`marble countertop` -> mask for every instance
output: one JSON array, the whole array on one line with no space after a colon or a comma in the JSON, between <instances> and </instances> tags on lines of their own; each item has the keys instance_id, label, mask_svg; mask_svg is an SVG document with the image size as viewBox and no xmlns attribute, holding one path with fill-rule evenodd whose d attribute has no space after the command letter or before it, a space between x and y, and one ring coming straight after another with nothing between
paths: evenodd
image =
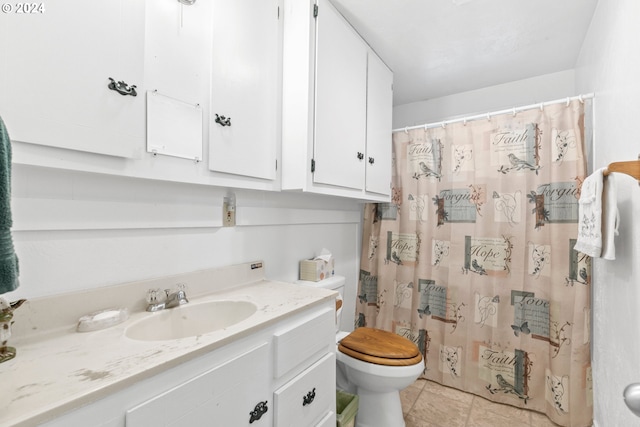
<instances>
[{"instance_id":1,"label":"marble countertop","mask_svg":"<svg viewBox=\"0 0 640 427\"><path fill-rule=\"evenodd\" d=\"M167 369L223 346L309 307L335 297L335 293L327 290L265 280L258 281L192 298L191 302L226 299L251 301L259 307L254 315L241 322L228 328L197 336L168 341L136 341L125 336L125 329L135 321L154 314L139 310L132 310L128 321L102 330L90 332L76 332L74 324L20 338L12 338L9 344L17 348L17 357L0 365L0 382L2 390L0 394L0 425L23 426L36 425L80 406L93 402Z\"/></svg>"}]
</instances>

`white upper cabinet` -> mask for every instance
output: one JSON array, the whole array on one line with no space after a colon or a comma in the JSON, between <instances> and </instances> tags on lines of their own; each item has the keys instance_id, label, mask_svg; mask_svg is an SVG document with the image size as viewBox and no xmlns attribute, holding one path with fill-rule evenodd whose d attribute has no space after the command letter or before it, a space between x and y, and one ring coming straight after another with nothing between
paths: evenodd
<instances>
[{"instance_id":1,"label":"white upper cabinet","mask_svg":"<svg viewBox=\"0 0 640 427\"><path fill-rule=\"evenodd\" d=\"M146 89L188 104L204 105L208 102L210 54L208 56L211 46L211 1L197 1L191 5L186 5L174 0L157 0L148 2L146 9L145 65L145 79Z\"/></svg>"},{"instance_id":2,"label":"white upper cabinet","mask_svg":"<svg viewBox=\"0 0 640 427\"><path fill-rule=\"evenodd\" d=\"M354 30L347 24L339 13L331 6L324 6L319 14L316 27L315 124L314 162L315 166L313 177L314 183L345 187L358 190L362 189L365 181L365 163L364 156L366 143L367 87L366 75L367 71L367 46Z\"/></svg>"},{"instance_id":3,"label":"white upper cabinet","mask_svg":"<svg viewBox=\"0 0 640 427\"><path fill-rule=\"evenodd\" d=\"M141 0L95 0L89 1L58 0L42 3L43 9L34 13L0 13L0 113L7 125L12 140L123 157L132 157L144 146L145 130L144 94L139 92L143 85L145 3ZM109 89L110 77L125 94L133 85L137 86L138 96L124 95Z\"/></svg>"},{"instance_id":4,"label":"white upper cabinet","mask_svg":"<svg viewBox=\"0 0 640 427\"><path fill-rule=\"evenodd\" d=\"M213 0L213 22L209 127L210 136L209 151L209 170L267 180L275 180L280 136L281 78L281 44L282 12L280 6L281 0Z\"/></svg>"},{"instance_id":5,"label":"white upper cabinet","mask_svg":"<svg viewBox=\"0 0 640 427\"><path fill-rule=\"evenodd\" d=\"M202 107L208 104L209 75L211 39L211 2L199 2L189 5L173 0L156 0L148 3L146 8L145 67L145 77L147 105L147 152L201 161L203 157L203 138L204 131Z\"/></svg>"},{"instance_id":6,"label":"white upper cabinet","mask_svg":"<svg viewBox=\"0 0 640 427\"><path fill-rule=\"evenodd\" d=\"M304 191L376 201L388 201L390 193L391 149L392 73L328 0L309 1L285 0L285 24L283 50L283 122L282 152L283 160L282 189Z\"/></svg>"},{"instance_id":7,"label":"white upper cabinet","mask_svg":"<svg viewBox=\"0 0 640 427\"><path fill-rule=\"evenodd\" d=\"M367 127L366 168L366 191L379 194L386 195L390 194L391 172L392 109L393 97L392 89L393 81L393 74L374 52L369 51L368 55L367 92Z\"/></svg>"},{"instance_id":8,"label":"white upper cabinet","mask_svg":"<svg viewBox=\"0 0 640 427\"><path fill-rule=\"evenodd\" d=\"M190 5L174 0L55 0L30 13L0 13L0 114L6 123L12 140L17 141L14 160L19 163L134 177L259 190L295 190L375 201L388 201L390 193L391 127L391 72L328 0L199 0Z\"/></svg>"}]
</instances>

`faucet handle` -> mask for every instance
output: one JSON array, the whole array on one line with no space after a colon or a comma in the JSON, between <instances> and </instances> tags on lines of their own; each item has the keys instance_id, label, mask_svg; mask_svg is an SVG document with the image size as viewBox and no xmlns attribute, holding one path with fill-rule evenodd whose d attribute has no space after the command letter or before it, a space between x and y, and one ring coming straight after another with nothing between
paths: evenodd
<instances>
[{"instance_id":1,"label":"faucet handle","mask_svg":"<svg viewBox=\"0 0 640 427\"><path fill-rule=\"evenodd\" d=\"M187 284L185 283L180 283L176 284L177 291L181 291L186 294L187 288Z\"/></svg>"},{"instance_id":2,"label":"faucet handle","mask_svg":"<svg viewBox=\"0 0 640 427\"><path fill-rule=\"evenodd\" d=\"M154 289L148 289L147 293L146 302L150 304L154 304L160 302L159 300L159 296L163 301L164 299L162 296L161 290L156 288L152 288Z\"/></svg>"}]
</instances>

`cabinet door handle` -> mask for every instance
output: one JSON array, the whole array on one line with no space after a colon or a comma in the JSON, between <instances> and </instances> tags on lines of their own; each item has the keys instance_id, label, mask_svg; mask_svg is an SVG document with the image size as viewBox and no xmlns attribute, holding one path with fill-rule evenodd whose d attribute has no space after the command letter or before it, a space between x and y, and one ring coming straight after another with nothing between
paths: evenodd
<instances>
[{"instance_id":1,"label":"cabinet door handle","mask_svg":"<svg viewBox=\"0 0 640 427\"><path fill-rule=\"evenodd\" d=\"M373 165L374 163L374 159L373 157L369 157L368 160L369 163Z\"/></svg>"},{"instance_id":2,"label":"cabinet door handle","mask_svg":"<svg viewBox=\"0 0 640 427\"><path fill-rule=\"evenodd\" d=\"M360 161L361 160L364 158L364 154L360 152L357 152L357 157Z\"/></svg>"},{"instance_id":3,"label":"cabinet door handle","mask_svg":"<svg viewBox=\"0 0 640 427\"><path fill-rule=\"evenodd\" d=\"M230 117L226 118L225 116L220 116L217 114L215 114L216 117L214 121L224 127L225 126L231 126L231 121Z\"/></svg>"},{"instance_id":4,"label":"cabinet door handle","mask_svg":"<svg viewBox=\"0 0 640 427\"><path fill-rule=\"evenodd\" d=\"M267 402L268 401L263 401L265 402L260 402L255 406L254 410L250 412L250 417L251 415L249 422L250 424L258 420L268 411Z\"/></svg>"},{"instance_id":5,"label":"cabinet door handle","mask_svg":"<svg viewBox=\"0 0 640 427\"><path fill-rule=\"evenodd\" d=\"M124 81L120 81L116 82L113 78L109 77L110 83L108 84L108 88L117 92L124 96L128 95L133 96L137 96L136 85L132 85L130 86L126 83Z\"/></svg>"},{"instance_id":6,"label":"cabinet door handle","mask_svg":"<svg viewBox=\"0 0 640 427\"><path fill-rule=\"evenodd\" d=\"M315 388L313 388L313 390L309 392L308 392L306 396L303 396L303 406L305 406L311 404L315 398Z\"/></svg>"}]
</instances>

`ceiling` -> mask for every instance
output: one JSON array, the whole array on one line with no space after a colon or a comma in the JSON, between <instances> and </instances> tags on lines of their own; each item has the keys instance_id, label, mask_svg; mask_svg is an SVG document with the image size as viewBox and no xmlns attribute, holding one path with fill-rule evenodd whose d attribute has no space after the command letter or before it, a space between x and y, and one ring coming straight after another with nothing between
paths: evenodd
<instances>
[{"instance_id":1,"label":"ceiling","mask_svg":"<svg viewBox=\"0 0 640 427\"><path fill-rule=\"evenodd\" d=\"M584 38L589 26L598 0L332 0L332 2L394 72L394 105L416 102L574 68Z\"/></svg>"}]
</instances>

